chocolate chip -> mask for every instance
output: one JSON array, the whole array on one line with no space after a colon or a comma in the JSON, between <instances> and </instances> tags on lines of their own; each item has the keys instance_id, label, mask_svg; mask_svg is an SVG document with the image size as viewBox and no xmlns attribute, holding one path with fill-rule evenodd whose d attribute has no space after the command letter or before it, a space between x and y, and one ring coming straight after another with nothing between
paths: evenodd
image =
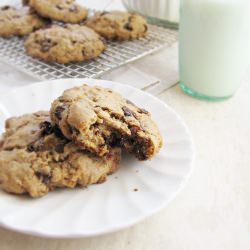
<instances>
[{"instance_id":1,"label":"chocolate chip","mask_svg":"<svg viewBox=\"0 0 250 250\"><path fill-rule=\"evenodd\" d=\"M72 134L79 134L80 133L79 130L72 126L69 126L69 132Z\"/></svg>"},{"instance_id":2,"label":"chocolate chip","mask_svg":"<svg viewBox=\"0 0 250 250\"><path fill-rule=\"evenodd\" d=\"M138 113L141 113L148 114L150 113L146 110L142 108L139 108Z\"/></svg>"},{"instance_id":3,"label":"chocolate chip","mask_svg":"<svg viewBox=\"0 0 250 250\"><path fill-rule=\"evenodd\" d=\"M44 135L48 135L52 133L53 132L53 128L51 123L47 121L43 121L45 122L40 123L40 129L43 129L42 134Z\"/></svg>"},{"instance_id":4,"label":"chocolate chip","mask_svg":"<svg viewBox=\"0 0 250 250\"><path fill-rule=\"evenodd\" d=\"M51 49L50 48L56 45L56 43L52 42L51 39L46 39L40 42L41 47L41 51L43 52L47 52Z\"/></svg>"},{"instance_id":5,"label":"chocolate chip","mask_svg":"<svg viewBox=\"0 0 250 250\"><path fill-rule=\"evenodd\" d=\"M35 174L44 184L48 185L50 183L51 177L50 175L39 172L35 172Z\"/></svg>"},{"instance_id":6,"label":"chocolate chip","mask_svg":"<svg viewBox=\"0 0 250 250\"><path fill-rule=\"evenodd\" d=\"M64 148L65 144L59 144L55 146L55 151L58 153L63 153L64 152Z\"/></svg>"},{"instance_id":7,"label":"chocolate chip","mask_svg":"<svg viewBox=\"0 0 250 250\"><path fill-rule=\"evenodd\" d=\"M128 18L128 22L124 24L124 28L130 31L134 30L133 29L132 25L131 24L131 20L132 22L133 15L132 15Z\"/></svg>"},{"instance_id":8,"label":"chocolate chip","mask_svg":"<svg viewBox=\"0 0 250 250\"><path fill-rule=\"evenodd\" d=\"M64 136L58 126L56 125L54 128L54 132L55 136L61 139L64 139Z\"/></svg>"},{"instance_id":9,"label":"chocolate chip","mask_svg":"<svg viewBox=\"0 0 250 250\"><path fill-rule=\"evenodd\" d=\"M132 126L128 129L130 129L132 135L136 134L140 129L140 128L136 126Z\"/></svg>"},{"instance_id":10,"label":"chocolate chip","mask_svg":"<svg viewBox=\"0 0 250 250\"><path fill-rule=\"evenodd\" d=\"M62 113L65 109L65 107L63 106L59 106L57 107L56 107L54 115L55 115L58 120L61 120L62 118Z\"/></svg>"},{"instance_id":11,"label":"chocolate chip","mask_svg":"<svg viewBox=\"0 0 250 250\"><path fill-rule=\"evenodd\" d=\"M124 106L123 108L122 106L122 109L124 113L125 116L134 116L135 119L139 119L138 114L137 116L136 112L133 111L128 108L129 107Z\"/></svg>"},{"instance_id":12,"label":"chocolate chip","mask_svg":"<svg viewBox=\"0 0 250 250\"><path fill-rule=\"evenodd\" d=\"M132 116L133 115L133 111L128 108L129 107L124 106L123 108L122 106L122 109L124 113L125 116Z\"/></svg>"},{"instance_id":13,"label":"chocolate chip","mask_svg":"<svg viewBox=\"0 0 250 250\"><path fill-rule=\"evenodd\" d=\"M112 147L120 145L120 140L119 136L115 133L111 133L108 137L105 138L105 143L110 146Z\"/></svg>"},{"instance_id":14,"label":"chocolate chip","mask_svg":"<svg viewBox=\"0 0 250 250\"><path fill-rule=\"evenodd\" d=\"M145 23L144 26L145 32L147 32L148 28L148 27Z\"/></svg>"},{"instance_id":15,"label":"chocolate chip","mask_svg":"<svg viewBox=\"0 0 250 250\"><path fill-rule=\"evenodd\" d=\"M126 22L128 23L125 23L123 27L128 30L131 31L134 29L131 27L131 23L130 22Z\"/></svg>"},{"instance_id":16,"label":"chocolate chip","mask_svg":"<svg viewBox=\"0 0 250 250\"><path fill-rule=\"evenodd\" d=\"M35 151L35 147L34 147L33 143L29 143L31 144L28 144L27 149L28 152L32 152Z\"/></svg>"},{"instance_id":17,"label":"chocolate chip","mask_svg":"<svg viewBox=\"0 0 250 250\"><path fill-rule=\"evenodd\" d=\"M6 10L11 9L11 6L6 5L6 6L1 7L1 10Z\"/></svg>"}]
</instances>

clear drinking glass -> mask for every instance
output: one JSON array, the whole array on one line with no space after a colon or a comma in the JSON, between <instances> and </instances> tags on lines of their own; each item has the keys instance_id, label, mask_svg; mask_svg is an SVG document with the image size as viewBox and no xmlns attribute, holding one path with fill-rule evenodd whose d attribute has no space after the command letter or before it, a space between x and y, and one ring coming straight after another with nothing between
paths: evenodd
<instances>
[{"instance_id":1,"label":"clear drinking glass","mask_svg":"<svg viewBox=\"0 0 250 250\"><path fill-rule=\"evenodd\" d=\"M176 29L178 28L179 18L179 6L180 0L122 0L125 7L131 12L136 12L147 17L147 18L150 23L170 28Z\"/></svg>"},{"instance_id":2,"label":"clear drinking glass","mask_svg":"<svg viewBox=\"0 0 250 250\"><path fill-rule=\"evenodd\" d=\"M242 79L249 65L250 59L250 0L181 0L180 21L179 69L180 73L180 87L188 94L203 99L215 101L225 99L231 97L239 87Z\"/></svg>"}]
</instances>

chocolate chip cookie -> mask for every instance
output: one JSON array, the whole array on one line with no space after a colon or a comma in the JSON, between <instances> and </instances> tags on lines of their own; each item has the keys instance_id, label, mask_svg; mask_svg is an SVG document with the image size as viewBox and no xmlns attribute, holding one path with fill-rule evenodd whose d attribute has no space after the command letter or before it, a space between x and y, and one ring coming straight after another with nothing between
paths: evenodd
<instances>
[{"instance_id":1,"label":"chocolate chip cookie","mask_svg":"<svg viewBox=\"0 0 250 250\"><path fill-rule=\"evenodd\" d=\"M79 5L75 3L75 0L29 0L29 5L40 15L47 18L68 23L79 23L86 19L88 12L86 8Z\"/></svg>"},{"instance_id":2,"label":"chocolate chip cookie","mask_svg":"<svg viewBox=\"0 0 250 250\"><path fill-rule=\"evenodd\" d=\"M64 27L57 26L53 26L50 28L38 31L31 34L28 38L25 43L25 47L28 55L32 56L32 57L41 59L46 61L50 61L59 63L64 64L71 62L78 62L88 60L94 58L98 56L103 52L105 48L105 44L101 38L96 32L89 28L84 26L76 25L71 25L69 24Z\"/></svg>"},{"instance_id":3,"label":"chocolate chip cookie","mask_svg":"<svg viewBox=\"0 0 250 250\"><path fill-rule=\"evenodd\" d=\"M34 12L29 9L29 7L25 7L18 9L14 7L8 6L4 6L0 8L0 36L7 37L9 37L13 35L23 36L29 34L34 31L47 25L48 21L41 18L37 16Z\"/></svg>"},{"instance_id":4,"label":"chocolate chip cookie","mask_svg":"<svg viewBox=\"0 0 250 250\"><path fill-rule=\"evenodd\" d=\"M100 156L107 154L112 147L121 147L133 154L140 160L145 160L151 158L158 152L162 145L162 139L158 127L152 119L150 113L144 109L137 106L117 93L110 89L94 86L83 85L79 87L75 87L64 91L64 93L52 103L51 112L51 118L60 128L65 137L78 143L80 147L91 151Z\"/></svg>"},{"instance_id":5,"label":"chocolate chip cookie","mask_svg":"<svg viewBox=\"0 0 250 250\"><path fill-rule=\"evenodd\" d=\"M0 144L0 187L7 192L18 194L27 193L33 197L39 197L44 195L55 188L60 187L74 188L76 186L86 187L88 185L105 181L107 175L113 173L118 167L120 159L120 149L115 148L110 150L108 154L103 158L98 157L81 149L74 143L65 138L57 127L52 125L49 116L49 112L38 112L17 117L11 118L6 121L6 131Z\"/></svg>"},{"instance_id":6,"label":"chocolate chip cookie","mask_svg":"<svg viewBox=\"0 0 250 250\"><path fill-rule=\"evenodd\" d=\"M141 16L137 14L133 14L126 12L118 11L104 12L98 12L92 17L87 21L86 25L94 30L102 36L108 39L125 40L133 39L143 37L147 34L147 24L145 19Z\"/></svg>"}]
</instances>

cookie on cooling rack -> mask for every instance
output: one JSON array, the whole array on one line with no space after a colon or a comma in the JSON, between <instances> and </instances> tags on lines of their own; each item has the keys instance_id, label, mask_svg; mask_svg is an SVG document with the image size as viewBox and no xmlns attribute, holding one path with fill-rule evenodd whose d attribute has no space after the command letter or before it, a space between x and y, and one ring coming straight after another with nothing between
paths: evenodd
<instances>
[{"instance_id":1,"label":"cookie on cooling rack","mask_svg":"<svg viewBox=\"0 0 250 250\"><path fill-rule=\"evenodd\" d=\"M104 182L107 175L112 173L117 170L120 160L121 154L120 149L116 148L111 149L109 153L105 158L101 158L92 154L82 150L74 143L66 139L57 127L53 127L50 120L48 112L37 112L32 114L28 114L18 117L12 117L6 121L6 131L0 144L0 188L8 192L18 194L27 193L33 197L39 197L58 187L65 187L72 188L76 186L84 187L91 184Z\"/></svg>"},{"instance_id":2,"label":"cookie on cooling rack","mask_svg":"<svg viewBox=\"0 0 250 250\"><path fill-rule=\"evenodd\" d=\"M2 6L4 7L0 7L0 36L7 37L9 37L13 35L22 36L29 34L34 31L47 25L48 21L36 15L33 11L28 8L30 7L23 7L19 9L9 6Z\"/></svg>"},{"instance_id":3,"label":"cookie on cooling rack","mask_svg":"<svg viewBox=\"0 0 250 250\"><path fill-rule=\"evenodd\" d=\"M148 29L146 21L143 17L137 14L132 14L127 12L117 11L111 11L109 12L105 11L103 12L98 12L92 17L88 19L86 25L94 30L102 36L108 39L122 40L126 40L138 38L143 37L147 34L147 29Z\"/></svg>"},{"instance_id":4,"label":"cookie on cooling rack","mask_svg":"<svg viewBox=\"0 0 250 250\"><path fill-rule=\"evenodd\" d=\"M146 160L152 158L159 150L163 144L163 140L156 124L153 120L149 112L144 109L137 106L117 93L110 89L97 86L93 86L83 85L84 86L75 87L64 91L64 93L52 103L50 113L52 121L59 126L62 132L67 138L76 142L79 146L88 150L100 156L106 155L112 147L118 146L123 148L134 155L140 160Z\"/></svg>"},{"instance_id":5,"label":"cookie on cooling rack","mask_svg":"<svg viewBox=\"0 0 250 250\"><path fill-rule=\"evenodd\" d=\"M49 18L53 20L61 21L67 23L79 23L86 19L88 14L88 10L84 7L76 3L75 0L29 0L29 5L40 15L44 17Z\"/></svg>"},{"instance_id":6,"label":"cookie on cooling rack","mask_svg":"<svg viewBox=\"0 0 250 250\"><path fill-rule=\"evenodd\" d=\"M71 62L78 62L88 60L94 58L98 56L103 52L105 48L105 44L100 36L96 32L89 28L85 26L81 26L76 24L69 24L64 27L57 26L53 26L47 29L40 30L33 33L28 37L25 43L25 46L27 54L35 58L41 59L47 61L55 62L59 63L64 64Z\"/></svg>"}]
</instances>

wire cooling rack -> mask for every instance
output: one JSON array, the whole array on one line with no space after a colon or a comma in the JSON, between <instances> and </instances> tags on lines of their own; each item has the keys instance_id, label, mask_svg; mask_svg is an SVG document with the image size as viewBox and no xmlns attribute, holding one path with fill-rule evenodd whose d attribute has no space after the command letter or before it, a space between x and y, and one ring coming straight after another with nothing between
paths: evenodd
<instances>
[{"instance_id":1,"label":"wire cooling rack","mask_svg":"<svg viewBox=\"0 0 250 250\"><path fill-rule=\"evenodd\" d=\"M109 71L147 55L164 47L170 46L177 41L177 33L176 31L160 27L153 25L149 25L148 34L147 38L140 38L142 39L123 42L109 42L106 50L97 58L85 62L75 63L71 63L66 65L62 65L57 63L44 62L30 57L26 54L23 44L24 42L24 38L15 37L9 38L0 38L0 60L1 60L34 77L40 80L44 80L64 78L82 78L87 77L92 78L96 78Z\"/></svg>"}]
</instances>

